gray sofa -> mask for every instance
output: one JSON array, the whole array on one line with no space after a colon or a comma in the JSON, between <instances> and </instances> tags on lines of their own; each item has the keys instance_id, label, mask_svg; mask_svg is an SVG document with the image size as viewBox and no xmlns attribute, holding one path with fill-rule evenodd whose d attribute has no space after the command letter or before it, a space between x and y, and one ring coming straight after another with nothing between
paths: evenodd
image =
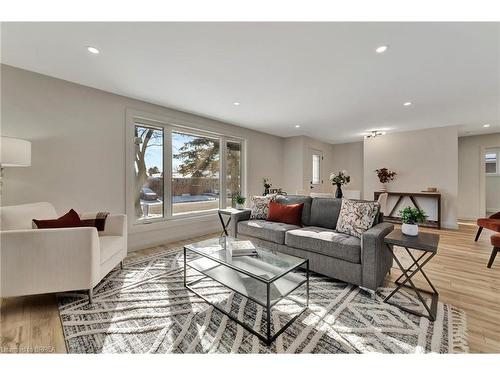
<instances>
[{"instance_id":1,"label":"gray sofa","mask_svg":"<svg viewBox=\"0 0 500 375\"><path fill-rule=\"evenodd\" d=\"M382 215L378 216L372 228L364 232L361 239L335 231L341 205L341 199L329 198L314 198L302 196L277 196L277 202L286 204L304 203L302 215L302 227L288 224L263 220L250 220L250 210L242 211L232 215L230 224L231 236L251 240L256 244L267 248L303 258L309 260L311 270L324 275L360 286L374 292L382 283L392 264L391 253L384 247L383 238L395 228L392 224L382 221Z\"/></svg>"}]
</instances>

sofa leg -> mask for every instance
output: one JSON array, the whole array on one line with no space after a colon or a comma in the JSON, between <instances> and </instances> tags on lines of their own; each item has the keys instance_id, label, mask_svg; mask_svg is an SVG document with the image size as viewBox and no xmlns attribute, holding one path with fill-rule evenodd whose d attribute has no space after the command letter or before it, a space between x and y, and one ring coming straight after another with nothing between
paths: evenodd
<instances>
[{"instance_id":1,"label":"sofa leg","mask_svg":"<svg viewBox=\"0 0 500 375\"><path fill-rule=\"evenodd\" d=\"M490 268L492 267L494 261L497 254L500 250L500 248L496 247L494 247L491 254L487 267Z\"/></svg>"},{"instance_id":2,"label":"sofa leg","mask_svg":"<svg viewBox=\"0 0 500 375\"><path fill-rule=\"evenodd\" d=\"M93 303L93 290L92 288L88 290L88 294L89 304L92 305Z\"/></svg>"},{"instance_id":3,"label":"sofa leg","mask_svg":"<svg viewBox=\"0 0 500 375\"><path fill-rule=\"evenodd\" d=\"M124 267L123 260L120 262L120 268L123 270Z\"/></svg>"},{"instance_id":4,"label":"sofa leg","mask_svg":"<svg viewBox=\"0 0 500 375\"><path fill-rule=\"evenodd\" d=\"M479 227L475 238L475 242L477 242L479 238L482 231L483 227Z\"/></svg>"}]
</instances>

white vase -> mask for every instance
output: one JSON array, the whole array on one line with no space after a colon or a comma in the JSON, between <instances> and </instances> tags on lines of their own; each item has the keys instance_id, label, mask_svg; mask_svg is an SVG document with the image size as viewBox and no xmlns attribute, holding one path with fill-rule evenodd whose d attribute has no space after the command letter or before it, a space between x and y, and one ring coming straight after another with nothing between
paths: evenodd
<instances>
[{"instance_id":1,"label":"white vase","mask_svg":"<svg viewBox=\"0 0 500 375\"><path fill-rule=\"evenodd\" d=\"M381 188L380 189L381 192L385 192L389 191L387 189L387 184L385 183L383 183Z\"/></svg>"},{"instance_id":2,"label":"white vase","mask_svg":"<svg viewBox=\"0 0 500 375\"><path fill-rule=\"evenodd\" d=\"M418 234L418 225L414 224L407 224L403 223L401 229L403 234L410 236L417 236Z\"/></svg>"},{"instance_id":3,"label":"white vase","mask_svg":"<svg viewBox=\"0 0 500 375\"><path fill-rule=\"evenodd\" d=\"M239 210L245 209L244 208L244 204L239 204L237 202L235 208Z\"/></svg>"}]
</instances>

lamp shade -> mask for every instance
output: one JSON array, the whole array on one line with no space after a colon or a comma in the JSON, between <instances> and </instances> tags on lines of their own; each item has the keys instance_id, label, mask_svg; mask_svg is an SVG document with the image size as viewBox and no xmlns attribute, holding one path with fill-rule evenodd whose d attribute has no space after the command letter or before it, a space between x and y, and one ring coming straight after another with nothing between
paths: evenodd
<instances>
[{"instance_id":1,"label":"lamp shade","mask_svg":"<svg viewBox=\"0 0 500 375\"><path fill-rule=\"evenodd\" d=\"M6 137L1 136L1 156L0 163L2 167L25 167L31 165L31 142L26 140L16 138Z\"/></svg>"}]
</instances>

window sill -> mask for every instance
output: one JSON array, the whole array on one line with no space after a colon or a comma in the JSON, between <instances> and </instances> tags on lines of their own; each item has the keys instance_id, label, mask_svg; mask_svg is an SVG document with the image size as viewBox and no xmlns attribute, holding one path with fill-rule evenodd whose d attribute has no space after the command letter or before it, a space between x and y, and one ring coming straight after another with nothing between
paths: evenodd
<instances>
[{"instance_id":1,"label":"window sill","mask_svg":"<svg viewBox=\"0 0 500 375\"><path fill-rule=\"evenodd\" d=\"M217 213L218 209L208 211L204 212L194 212L182 214L178 214L168 219L156 220L148 222L140 223L134 223L129 226L129 233L138 233L143 232L160 230L168 228L184 226L185 225L190 225L202 222L210 222L217 219Z\"/></svg>"},{"instance_id":2,"label":"window sill","mask_svg":"<svg viewBox=\"0 0 500 375\"><path fill-rule=\"evenodd\" d=\"M485 173L486 177L500 177L500 173L486 173L486 175Z\"/></svg>"}]
</instances>

